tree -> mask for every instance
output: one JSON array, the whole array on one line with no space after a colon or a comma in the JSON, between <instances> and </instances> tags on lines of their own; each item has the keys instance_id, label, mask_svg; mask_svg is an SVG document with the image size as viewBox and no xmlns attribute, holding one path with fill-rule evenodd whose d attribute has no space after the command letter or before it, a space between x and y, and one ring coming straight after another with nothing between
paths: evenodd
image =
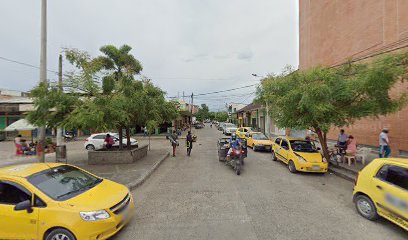
<instances>
[{"instance_id":1,"label":"tree","mask_svg":"<svg viewBox=\"0 0 408 240\"><path fill-rule=\"evenodd\" d=\"M114 86L113 81L116 81L119 87L116 90L124 93L125 97L131 97L132 93L129 89L129 87L132 83L133 77L134 75L139 73L143 69L141 63L129 52L133 49L127 45L123 45L119 48L112 45L107 45L100 48L100 50L104 55L97 58L96 61L100 62L105 70L109 71L110 75L104 77L103 80L106 86ZM124 125L118 125L119 137L119 148L122 149L122 139L123 137L122 132L123 126L126 130L127 144L128 148L130 148L130 128L129 124ZM113 87L110 89L113 90Z\"/></svg>"},{"instance_id":2,"label":"tree","mask_svg":"<svg viewBox=\"0 0 408 240\"><path fill-rule=\"evenodd\" d=\"M31 91L31 96L34 100L34 110L27 114L27 120L31 123L37 126L45 126L49 128L53 128L62 127L65 117L74 110L74 109L79 103L78 96L74 94L70 94L60 91L58 85L54 83L46 83L42 82Z\"/></svg>"},{"instance_id":3,"label":"tree","mask_svg":"<svg viewBox=\"0 0 408 240\"><path fill-rule=\"evenodd\" d=\"M408 63L408 54L404 53L380 58L371 63L364 63L358 64L350 62L338 68L328 68L318 67L304 71L295 71L287 68L282 75L270 76L262 82L256 101L267 102L271 108L270 113L276 124L282 128L305 129L312 129L317 133L324 155L328 160L327 139L326 134L332 126L340 127L349 125L359 119L366 117L376 117L397 111L406 104L407 96L406 91L398 95L391 95L390 90L397 81L403 81Z\"/></svg>"},{"instance_id":4,"label":"tree","mask_svg":"<svg viewBox=\"0 0 408 240\"><path fill-rule=\"evenodd\" d=\"M197 111L196 117L198 121L202 121L209 118L209 109L207 105L205 104L201 104L201 108L199 108L198 113Z\"/></svg>"},{"instance_id":5,"label":"tree","mask_svg":"<svg viewBox=\"0 0 408 240\"><path fill-rule=\"evenodd\" d=\"M223 122L227 121L228 117L228 113L226 112L215 112L214 115L215 116L215 120L219 122Z\"/></svg>"},{"instance_id":6,"label":"tree","mask_svg":"<svg viewBox=\"0 0 408 240\"><path fill-rule=\"evenodd\" d=\"M126 134L129 145L130 126L139 125L147 126L151 131L162 123L170 121L177 117L178 112L175 103L165 101L165 92L148 80L135 80L133 76L141 70L140 64L129 53L131 48L125 45L118 49L108 45L101 48L106 56L93 58L88 53L74 49L65 49L66 58L76 68L67 73L64 82L65 92L56 91L55 85L41 84L32 91L36 108L28 117L32 123L54 127L89 129L100 131L109 131L113 129L119 129L119 135L122 135L122 128L126 128Z\"/></svg>"}]
</instances>

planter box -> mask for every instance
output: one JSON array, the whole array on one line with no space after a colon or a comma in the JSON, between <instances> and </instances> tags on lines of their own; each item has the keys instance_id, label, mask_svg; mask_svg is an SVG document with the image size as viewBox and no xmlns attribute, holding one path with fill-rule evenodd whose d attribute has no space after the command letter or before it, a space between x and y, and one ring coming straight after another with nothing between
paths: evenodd
<instances>
[{"instance_id":1,"label":"planter box","mask_svg":"<svg viewBox=\"0 0 408 240\"><path fill-rule=\"evenodd\" d=\"M141 159L147 155L148 145L143 145L138 148L127 150L125 149L121 151L116 150L106 151L107 150L88 151L88 165L95 165L118 164L128 164L133 163L138 160Z\"/></svg>"}]
</instances>

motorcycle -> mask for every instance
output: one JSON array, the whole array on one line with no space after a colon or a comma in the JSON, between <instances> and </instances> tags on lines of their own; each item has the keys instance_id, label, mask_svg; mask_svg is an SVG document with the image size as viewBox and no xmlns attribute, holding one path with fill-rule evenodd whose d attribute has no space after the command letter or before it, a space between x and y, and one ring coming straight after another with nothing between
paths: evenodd
<instances>
[{"instance_id":1,"label":"motorcycle","mask_svg":"<svg viewBox=\"0 0 408 240\"><path fill-rule=\"evenodd\" d=\"M64 138L65 142L71 141L75 141L76 139L77 138L73 135L75 134L69 133L68 132L64 134Z\"/></svg>"},{"instance_id":2,"label":"motorcycle","mask_svg":"<svg viewBox=\"0 0 408 240\"><path fill-rule=\"evenodd\" d=\"M230 159L228 160L227 158L226 164L230 165L235 171L237 175L240 175L242 167L243 167L244 163L244 150L241 148L237 149L233 149L230 155Z\"/></svg>"}]
</instances>

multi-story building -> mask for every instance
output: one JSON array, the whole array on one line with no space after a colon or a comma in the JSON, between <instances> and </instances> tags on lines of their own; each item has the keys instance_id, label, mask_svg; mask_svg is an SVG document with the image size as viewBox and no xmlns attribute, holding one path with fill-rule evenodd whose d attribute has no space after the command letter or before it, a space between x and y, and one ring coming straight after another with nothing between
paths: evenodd
<instances>
[{"instance_id":1,"label":"multi-story building","mask_svg":"<svg viewBox=\"0 0 408 240\"><path fill-rule=\"evenodd\" d=\"M336 66L350 59L358 61L367 61L380 54L387 52L399 51L408 47L408 16L405 12L408 8L408 0L345 0L341 1L325 0L299 0L299 28L300 38L299 69L306 69L317 65ZM397 113L375 119L364 119L357 122L345 130L356 137L359 144L378 146L378 134L385 127L390 128L390 139L393 155L406 155L408 151L408 130L407 126L408 118L408 107ZM398 92L402 89L407 89L408 84L398 84L392 91ZM329 138L335 139L339 129L333 129L329 134Z\"/></svg>"}]
</instances>

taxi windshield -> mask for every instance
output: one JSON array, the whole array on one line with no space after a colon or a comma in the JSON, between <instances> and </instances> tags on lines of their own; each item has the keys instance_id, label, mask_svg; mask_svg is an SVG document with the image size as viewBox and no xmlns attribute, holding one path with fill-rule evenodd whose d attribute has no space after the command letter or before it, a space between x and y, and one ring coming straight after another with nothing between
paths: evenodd
<instances>
[{"instance_id":1,"label":"taxi windshield","mask_svg":"<svg viewBox=\"0 0 408 240\"><path fill-rule=\"evenodd\" d=\"M253 139L258 140L268 140L268 138L263 134L253 134L252 137Z\"/></svg>"},{"instance_id":2,"label":"taxi windshield","mask_svg":"<svg viewBox=\"0 0 408 240\"><path fill-rule=\"evenodd\" d=\"M92 188L98 184L103 181L103 180L93 176L72 166L63 165L53 168L48 169L30 176L27 179L29 182L44 193L51 198L58 201L63 201L69 199L82 193Z\"/></svg>"},{"instance_id":3,"label":"taxi windshield","mask_svg":"<svg viewBox=\"0 0 408 240\"><path fill-rule=\"evenodd\" d=\"M309 152L311 153L318 152L315 147L312 143L308 141L296 140L291 140L290 143L293 150L293 151L298 152Z\"/></svg>"}]
</instances>

